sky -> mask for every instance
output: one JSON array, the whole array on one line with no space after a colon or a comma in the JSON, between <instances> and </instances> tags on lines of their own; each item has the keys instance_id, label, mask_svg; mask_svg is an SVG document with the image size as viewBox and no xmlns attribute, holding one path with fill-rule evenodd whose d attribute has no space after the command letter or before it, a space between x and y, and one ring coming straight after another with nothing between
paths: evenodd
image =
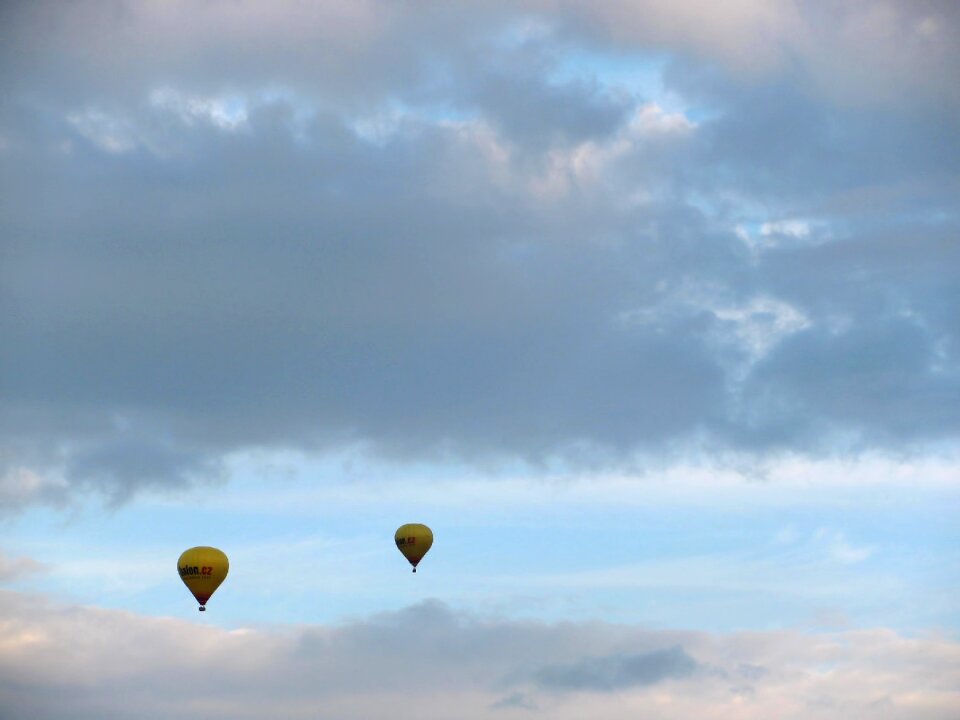
<instances>
[{"instance_id":1,"label":"sky","mask_svg":"<svg viewBox=\"0 0 960 720\"><path fill-rule=\"evenodd\" d=\"M0 718L361 720L407 714L423 718L783 718L943 720L960 716L960 92L960 6L948 0L506 0L502 2L187 0L11 1L0 4ZM230 556L230 574L201 616L174 567L182 550L216 545ZM437 540L415 576L393 544L394 529L408 521L429 524Z\"/></svg>"}]
</instances>

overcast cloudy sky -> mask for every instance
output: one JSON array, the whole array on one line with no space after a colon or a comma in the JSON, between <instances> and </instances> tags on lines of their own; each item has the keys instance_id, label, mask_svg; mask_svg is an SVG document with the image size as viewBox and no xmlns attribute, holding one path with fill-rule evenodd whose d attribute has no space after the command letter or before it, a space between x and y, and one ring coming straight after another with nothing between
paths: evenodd
<instances>
[{"instance_id":1,"label":"overcast cloudy sky","mask_svg":"<svg viewBox=\"0 0 960 720\"><path fill-rule=\"evenodd\" d=\"M42 1L0 3L0 716L15 718L375 718L407 713L429 718L810 718L943 720L960 716L960 4L947 0L517 0L500 2ZM198 543L219 546L231 557L231 574L201 617L173 568L180 551ZM429 523L438 540L415 577L392 545L393 530L405 521Z\"/></svg>"}]
</instances>

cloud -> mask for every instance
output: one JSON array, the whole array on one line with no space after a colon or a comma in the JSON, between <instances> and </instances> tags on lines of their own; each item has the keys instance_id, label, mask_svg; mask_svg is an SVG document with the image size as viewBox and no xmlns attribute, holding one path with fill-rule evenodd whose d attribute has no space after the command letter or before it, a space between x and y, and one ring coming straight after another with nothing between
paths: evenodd
<instances>
[{"instance_id":1,"label":"cloud","mask_svg":"<svg viewBox=\"0 0 960 720\"><path fill-rule=\"evenodd\" d=\"M106 68L113 68L112 90L129 93L138 78L189 77L195 86L227 85L239 75L261 83L283 78L296 84L316 86L335 99L359 102L418 79L427 59L433 62L424 91L444 82L463 57L546 40L618 52L653 51L689 56L750 79L790 71L798 73L807 88L839 102L889 103L958 101L949 70L958 64L954 38L959 18L954 5L942 0L872 0L860 3L744 0L722 6L697 0L681 2L608 0L604 2L533 0L492 5L481 2L461 3L455 12L435 2L413 8L375 1L355 3L346 9L335 2L316 2L304 7L276 8L260 1L250 1L199 8L182 1L155 5L120 1L106 8L95 2L75 3L65 10L54 3L5 3L5 26L35 29L36 37L11 34L4 66L9 67L8 80L25 64L23 58L40 58L33 71L48 81L67 69L84 80L72 93L109 92ZM106 34L111 43L97 45Z\"/></svg>"},{"instance_id":2,"label":"cloud","mask_svg":"<svg viewBox=\"0 0 960 720\"><path fill-rule=\"evenodd\" d=\"M4 553L0 552L0 582L12 582L28 575L43 572L47 566L29 557L12 557L8 556Z\"/></svg>"},{"instance_id":3,"label":"cloud","mask_svg":"<svg viewBox=\"0 0 960 720\"><path fill-rule=\"evenodd\" d=\"M497 709L505 709L516 708L528 710L536 710L537 706L529 700L525 694L521 693L514 693L492 704L490 708Z\"/></svg>"},{"instance_id":4,"label":"cloud","mask_svg":"<svg viewBox=\"0 0 960 720\"><path fill-rule=\"evenodd\" d=\"M681 646L635 655L618 655L596 658L588 658L567 666L553 665L545 667L536 673L537 682L547 689L579 691L583 690L609 691L638 686L648 686L673 678L686 678L699 669L699 663L685 652Z\"/></svg>"},{"instance_id":5,"label":"cloud","mask_svg":"<svg viewBox=\"0 0 960 720\"><path fill-rule=\"evenodd\" d=\"M77 478L84 478L86 482L109 492L111 501L116 502L126 500L135 488L155 485L167 488L188 487L198 476L208 481L216 479L220 471L215 461L182 445L176 445L153 438L124 437L125 433L117 433L114 440L90 446L77 448L71 455L66 467L67 475Z\"/></svg>"},{"instance_id":6,"label":"cloud","mask_svg":"<svg viewBox=\"0 0 960 720\"><path fill-rule=\"evenodd\" d=\"M4 467L2 453L0 453L0 517L8 513L17 512L33 504L41 503L55 505L60 505L65 502L68 488L67 483L60 478L41 474L20 465L11 464Z\"/></svg>"},{"instance_id":7,"label":"cloud","mask_svg":"<svg viewBox=\"0 0 960 720\"><path fill-rule=\"evenodd\" d=\"M9 100L0 111L5 202L0 209L0 334L4 346L0 454L5 486L18 477L9 510L91 489L117 501L145 489L178 489L222 479L225 457L257 448L322 452L355 444L392 461L518 462L620 468L639 457L683 450L825 453L923 449L956 440L960 387L956 264L957 135L954 104L935 69L956 58L945 36L957 19L946 5L870 3L821 10L809 3L743 3L721 9L693 4L473 3L460 7L322 3L283 10L244 1L230 6L8 3L0 27L0 82ZM907 107L882 88L849 94L881 38L897 65L891 83L917 90ZM664 56L659 91L621 80L649 56ZM43 478L49 492L26 492L26 477ZM825 13L837 16L821 37L812 31ZM823 55L838 71L828 79L815 58Z\"/></svg>"},{"instance_id":8,"label":"cloud","mask_svg":"<svg viewBox=\"0 0 960 720\"><path fill-rule=\"evenodd\" d=\"M346 719L380 716L387 707L436 719L455 713L464 718L502 717L512 712L543 712L564 720L595 712L605 717L667 716L729 717L734 714L874 718L878 702L893 719L947 717L960 703L954 678L960 667L960 650L954 640L943 638L906 638L885 630L811 634L777 631L716 635L678 631L669 632L594 623L545 625L463 615L434 602L339 625L228 630L171 618L154 618L92 608L53 605L41 598L3 592L0 597L5 622L0 626L0 705L18 717L128 718L132 706L142 718L296 718L316 716L317 708ZM582 667L593 682L581 683L570 672ZM697 661L710 665L710 672L690 672ZM562 692L558 690L606 690L610 692Z\"/></svg>"},{"instance_id":9,"label":"cloud","mask_svg":"<svg viewBox=\"0 0 960 720\"><path fill-rule=\"evenodd\" d=\"M585 2L565 3L562 17L573 26L569 32L594 36L598 44L630 48L656 48L718 64L737 75L755 80L783 73L795 73L803 89L842 104L869 104L886 108L905 104L908 94L916 102L931 104L944 101L955 104L960 98L955 87L949 86L950 69L960 65L956 44L950 41L960 21L955 5L941 0L873 0L852 5L844 2L804 2L747 0L722 6L697 0L671 3L659 0L617 1L598 3Z\"/></svg>"}]
</instances>

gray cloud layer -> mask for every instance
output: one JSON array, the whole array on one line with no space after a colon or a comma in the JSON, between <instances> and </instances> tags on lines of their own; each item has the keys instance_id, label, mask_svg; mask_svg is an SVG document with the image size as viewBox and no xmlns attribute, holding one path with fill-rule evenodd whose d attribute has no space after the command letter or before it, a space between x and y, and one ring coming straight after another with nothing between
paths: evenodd
<instances>
[{"instance_id":1,"label":"gray cloud layer","mask_svg":"<svg viewBox=\"0 0 960 720\"><path fill-rule=\"evenodd\" d=\"M540 3L400 6L391 4L315 5L307 18L266 5L5 4L0 33L0 217L1 459L10 472L57 476L61 485L4 480L8 507L87 485L121 498L143 486L165 487L219 477L223 454L247 447L327 448L358 440L395 457L578 458L607 463L688 442L756 451L894 447L955 440L960 423L958 181L960 138L955 88L957 15L952 3L868 3L861 6L777 3L726 11L612 2L598 5ZM602 83L603 65L621 67L653 53L667 56L664 84L686 101L698 125L657 108L640 91ZM569 77L571 58L585 55L600 69ZM783 42L742 43L760 28ZM871 49L880 37L897 63ZM819 33L827 6L835 21Z\"/></svg>"},{"instance_id":2,"label":"gray cloud layer","mask_svg":"<svg viewBox=\"0 0 960 720\"><path fill-rule=\"evenodd\" d=\"M41 572L47 569L45 565L29 557L11 557L0 551L0 582L10 582L15 581L25 576Z\"/></svg>"},{"instance_id":3,"label":"gray cloud layer","mask_svg":"<svg viewBox=\"0 0 960 720\"><path fill-rule=\"evenodd\" d=\"M584 659L570 665L551 665L540 670L537 674L537 680L542 686L552 689L608 691L638 686L649 686L671 678L687 678L698 669L698 663L684 651L682 647L675 647L634 655L616 655L605 657Z\"/></svg>"},{"instance_id":4,"label":"gray cloud layer","mask_svg":"<svg viewBox=\"0 0 960 720\"><path fill-rule=\"evenodd\" d=\"M228 631L170 618L147 618L123 612L49 604L41 598L0 591L0 706L9 717L54 718L250 718L371 718L402 713L427 718L525 717L532 712L553 718L601 717L695 717L872 718L927 720L954 716L960 705L957 682L960 658L957 642L943 638L908 639L884 630L814 635L780 632L713 635L689 632L660 632L596 623L548 625L476 618L432 602L338 626Z\"/></svg>"}]
</instances>

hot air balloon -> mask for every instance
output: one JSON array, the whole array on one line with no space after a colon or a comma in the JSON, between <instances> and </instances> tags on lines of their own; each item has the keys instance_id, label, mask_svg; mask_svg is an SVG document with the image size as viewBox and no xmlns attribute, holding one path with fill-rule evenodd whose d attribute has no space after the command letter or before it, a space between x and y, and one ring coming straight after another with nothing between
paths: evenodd
<instances>
[{"instance_id":1,"label":"hot air balloon","mask_svg":"<svg viewBox=\"0 0 960 720\"><path fill-rule=\"evenodd\" d=\"M199 603L199 611L205 611L205 604L227 576L229 569L229 562L227 556L217 548L203 546L191 548L183 552L178 561L178 569L181 579Z\"/></svg>"},{"instance_id":2,"label":"hot air balloon","mask_svg":"<svg viewBox=\"0 0 960 720\"><path fill-rule=\"evenodd\" d=\"M433 534L429 527L422 524L414 523L402 525L395 533L395 541L399 550L413 566L413 572L416 573L418 564L429 550L433 542Z\"/></svg>"}]
</instances>

